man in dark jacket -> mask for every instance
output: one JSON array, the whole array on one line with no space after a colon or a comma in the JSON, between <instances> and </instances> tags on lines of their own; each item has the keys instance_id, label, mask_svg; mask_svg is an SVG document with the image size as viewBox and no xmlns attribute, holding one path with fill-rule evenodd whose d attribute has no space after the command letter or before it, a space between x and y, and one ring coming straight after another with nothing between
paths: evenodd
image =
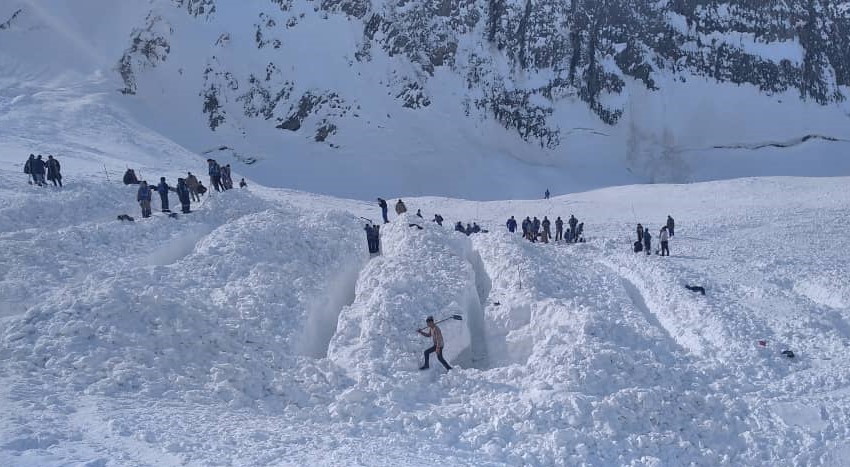
<instances>
[{"instance_id":1,"label":"man in dark jacket","mask_svg":"<svg viewBox=\"0 0 850 467\"><path fill-rule=\"evenodd\" d=\"M219 165L215 160L211 159L207 159L208 165L208 171L210 178L210 184L216 191L220 192L224 189L221 184L221 169Z\"/></svg>"},{"instance_id":2,"label":"man in dark jacket","mask_svg":"<svg viewBox=\"0 0 850 467\"><path fill-rule=\"evenodd\" d=\"M529 217L528 216L523 220L521 225L523 234L523 238L530 240L531 240L531 221Z\"/></svg>"},{"instance_id":3,"label":"man in dark jacket","mask_svg":"<svg viewBox=\"0 0 850 467\"><path fill-rule=\"evenodd\" d=\"M571 243L572 242L576 242L577 240L577 230L576 230L578 222L576 218L571 214L570 219L569 217L568 223L570 227L570 232L569 234Z\"/></svg>"},{"instance_id":4,"label":"man in dark jacket","mask_svg":"<svg viewBox=\"0 0 850 467\"><path fill-rule=\"evenodd\" d=\"M435 214L433 221L434 222L438 224L436 225L442 226L443 218L440 214Z\"/></svg>"},{"instance_id":5,"label":"man in dark jacket","mask_svg":"<svg viewBox=\"0 0 850 467\"><path fill-rule=\"evenodd\" d=\"M459 221L455 223L454 229L455 231L460 232L465 234L466 232L466 231L461 222Z\"/></svg>"},{"instance_id":6,"label":"man in dark jacket","mask_svg":"<svg viewBox=\"0 0 850 467\"><path fill-rule=\"evenodd\" d=\"M555 222L556 228L556 232L555 241L563 240L563 225L564 223L562 219L558 216Z\"/></svg>"},{"instance_id":7,"label":"man in dark jacket","mask_svg":"<svg viewBox=\"0 0 850 467\"><path fill-rule=\"evenodd\" d=\"M643 228L642 224L638 223L637 226L636 233L637 231L637 241L642 243L643 239L644 227Z\"/></svg>"},{"instance_id":8,"label":"man in dark jacket","mask_svg":"<svg viewBox=\"0 0 850 467\"><path fill-rule=\"evenodd\" d=\"M165 176L160 178L160 183L157 185L156 190L159 194L161 199L161 209L163 213L170 213L168 195L168 191L174 191L174 188L170 187L166 182Z\"/></svg>"},{"instance_id":9,"label":"man in dark jacket","mask_svg":"<svg viewBox=\"0 0 850 467\"><path fill-rule=\"evenodd\" d=\"M405 204L400 198L395 205L395 210L397 214L398 215L400 216L408 211Z\"/></svg>"},{"instance_id":10,"label":"man in dark jacket","mask_svg":"<svg viewBox=\"0 0 850 467\"><path fill-rule=\"evenodd\" d=\"M649 228L645 228L643 231L643 236L644 248L646 251L646 255L651 255L651 241L652 237Z\"/></svg>"},{"instance_id":11,"label":"man in dark jacket","mask_svg":"<svg viewBox=\"0 0 850 467\"><path fill-rule=\"evenodd\" d=\"M178 196L181 206L182 213L186 214L191 212L190 207L191 198L190 197L190 191L184 179L182 178L178 178L177 185L175 190Z\"/></svg>"},{"instance_id":12,"label":"man in dark jacket","mask_svg":"<svg viewBox=\"0 0 850 467\"><path fill-rule=\"evenodd\" d=\"M46 166L45 162L42 158L42 155L38 155L36 159L32 162L31 166L31 170L36 183L40 186L46 186L45 176Z\"/></svg>"},{"instance_id":13,"label":"man in dark jacket","mask_svg":"<svg viewBox=\"0 0 850 467\"><path fill-rule=\"evenodd\" d=\"M509 232L513 233L515 232L517 227L517 223L513 215L507 220L506 225Z\"/></svg>"},{"instance_id":14,"label":"man in dark jacket","mask_svg":"<svg viewBox=\"0 0 850 467\"><path fill-rule=\"evenodd\" d=\"M48 159L46 164L47 168L47 179L53 183L54 187L57 186L62 187L61 165L57 159L54 159L52 155L48 155Z\"/></svg>"},{"instance_id":15,"label":"man in dark jacket","mask_svg":"<svg viewBox=\"0 0 850 467\"><path fill-rule=\"evenodd\" d=\"M673 218L669 215L668 215L666 224L668 233L669 233L670 238L674 236L674 229L675 223Z\"/></svg>"},{"instance_id":16,"label":"man in dark jacket","mask_svg":"<svg viewBox=\"0 0 850 467\"><path fill-rule=\"evenodd\" d=\"M151 216L151 204L152 192L150 188L145 181L141 181L139 188L137 192L137 202L139 202L142 212L142 217L147 218Z\"/></svg>"},{"instance_id":17,"label":"man in dark jacket","mask_svg":"<svg viewBox=\"0 0 850 467\"><path fill-rule=\"evenodd\" d=\"M32 185L36 181L32 171L32 166L35 159L35 155L31 153L24 165L24 173L28 175L28 184Z\"/></svg>"},{"instance_id":18,"label":"man in dark jacket","mask_svg":"<svg viewBox=\"0 0 850 467\"><path fill-rule=\"evenodd\" d=\"M386 200L385 200L381 198L377 198L377 200L382 212L382 216L384 223L389 223L388 216L388 206Z\"/></svg>"},{"instance_id":19,"label":"man in dark jacket","mask_svg":"<svg viewBox=\"0 0 850 467\"><path fill-rule=\"evenodd\" d=\"M547 216L544 216L544 218L541 224L542 228L543 228L543 232L545 235L545 243L548 243L548 240L551 236L551 232L550 225L551 227L551 222L549 221Z\"/></svg>"},{"instance_id":20,"label":"man in dark jacket","mask_svg":"<svg viewBox=\"0 0 850 467\"><path fill-rule=\"evenodd\" d=\"M221 178L221 183L224 190L228 190L233 188L232 184L231 171L230 164L226 164L225 166L220 168Z\"/></svg>"}]
</instances>

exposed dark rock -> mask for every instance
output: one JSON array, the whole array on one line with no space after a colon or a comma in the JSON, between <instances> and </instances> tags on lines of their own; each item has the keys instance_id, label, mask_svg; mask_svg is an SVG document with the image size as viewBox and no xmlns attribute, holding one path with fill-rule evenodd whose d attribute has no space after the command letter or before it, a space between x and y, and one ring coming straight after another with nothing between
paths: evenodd
<instances>
[{"instance_id":1,"label":"exposed dark rock","mask_svg":"<svg viewBox=\"0 0 850 467\"><path fill-rule=\"evenodd\" d=\"M23 10L21 9L17 9L11 16L11 17L2 23L0 23L0 30L10 29L13 22L22 12Z\"/></svg>"},{"instance_id":2,"label":"exposed dark rock","mask_svg":"<svg viewBox=\"0 0 850 467\"><path fill-rule=\"evenodd\" d=\"M144 69L155 67L162 62L166 61L171 48L168 38L173 33L173 29L165 22L161 16L149 14L146 19L146 24L144 28L136 29L131 33L131 45L124 53L117 66L117 70L122 78L125 87L120 90L124 94L135 94L137 90L136 73Z\"/></svg>"}]
</instances>

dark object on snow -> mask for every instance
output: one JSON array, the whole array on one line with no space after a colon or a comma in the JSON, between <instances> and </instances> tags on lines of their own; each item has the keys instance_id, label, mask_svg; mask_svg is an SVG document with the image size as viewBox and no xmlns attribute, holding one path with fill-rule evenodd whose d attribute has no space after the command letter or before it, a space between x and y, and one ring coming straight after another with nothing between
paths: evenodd
<instances>
[{"instance_id":1,"label":"dark object on snow","mask_svg":"<svg viewBox=\"0 0 850 467\"><path fill-rule=\"evenodd\" d=\"M636 241L633 246L633 251L636 253L640 252L643 250L643 246L641 241Z\"/></svg>"},{"instance_id":2,"label":"dark object on snow","mask_svg":"<svg viewBox=\"0 0 850 467\"><path fill-rule=\"evenodd\" d=\"M205 186L204 187L200 181L198 181L197 192L200 195L202 195L206 193L207 192L207 188Z\"/></svg>"},{"instance_id":3,"label":"dark object on snow","mask_svg":"<svg viewBox=\"0 0 850 467\"><path fill-rule=\"evenodd\" d=\"M240 188L246 188L247 186L247 184L244 178L242 178L239 184Z\"/></svg>"},{"instance_id":4,"label":"dark object on snow","mask_svg":"<svg viewBox=\"0 0 850 467\"><path fill-rule=\"evenodd\" d=\"M442 226L443 218L440 214L435 214L433 221L434 222L438 224L440 226Z\"/></svg>"},{"instance_id":5,"label":"dark object on snow","mask_svg":"<svg viewBox=\"0 0 850 467\"><path fill-rule=\"evenodd\" d=\"M795 354L790 350L785 350L780 353L788 358L794 358L795 356Z\"/></svg>"},{"instance_id":6,"label":"dark object on snow","mask_svg":"<svg viewBox=\"0 0 850 467\"><path fill-rule=\"evenodd\" d=\"M423 230L423 227L419 225L414 223L411 223L407 226L411 227L415 227L419 230Z\"/></svg>"},{"instance_id":7,"label":"dark object on snow","mask_svg":"<svg viewBox=\"0 0 850 467\"><path fill-rule=\"evenodd\" d=\"M674 236L674 232L675 222L673 218L669 215L668 216L666 226L669 233L669 236L672 237Z\"/></svg>"},{"instance_id":8,"label":"dark object on snow","mask_svg":"<svg viewBox=\"0 0 850 467\"><path fill-rule=\"evenodd\" d=\"M703 295L705 295L705 291L704 287L700 286L695 286L685 285L686 288L694 292L699 292Z\"/></svg>"},{"instance_id":9,"label":"dark object on snow","mask_svg":"<svg viewBox=\"0 0 850 467\"><path fill-rule=\"evenodd\" d=\"M134 218L126 214L122 214L117 216L117 220L122 221L134 222Z\"/></svg>"},{"instance_id":10,"label":"dark object on snow","mask_svg":"<svg viewBox=\"0 0 850 467\"><path fill-rule=\"evenodd\" d=\"M140 183L134 171L134 169L130 169L128 168L123 177L123 183L126 185L134 184L138 184Z\"/></svg>"},{"instance_id":11,"label":"dark object on snow","mask_svg":"<svg viewBox=\"0 0 850 467\"><path fill-rule=\"evenodd\" d=\"M497 302L493 302L494 307L495 306L499 306L501 305L500 302L496 301Z\"/></svg>"},{"instance_id":12,"label":"dark object on snow","mask_svg":"<svg viewBox=\"0 0 850 467\"><path fill-rule=\"evenodd\" d=\"M178 214L176 213L171 213L171 212L167 214L168 217L173 219L177 219L178 218Z\"/></svg>"}]
</instances>

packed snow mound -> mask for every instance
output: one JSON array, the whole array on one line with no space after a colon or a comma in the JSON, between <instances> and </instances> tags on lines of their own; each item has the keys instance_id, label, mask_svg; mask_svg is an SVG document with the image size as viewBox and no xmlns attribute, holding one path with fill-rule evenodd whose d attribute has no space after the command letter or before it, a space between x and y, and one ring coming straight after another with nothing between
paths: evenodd
<instances>
[{"instance_id":1,"label":"packed snow mound","mask_svg":"<svg viewBox=\"0 0 850 467\"><path fill-rule=\"evenodd\" d=\"M219 398L234 403L248 403L273 393L285 394L289 379L279 372L291 369L298 355L311 355L331 338L337 310L316 308L316 303L328 303L327 297L338 293L338 271L349 270L355 275L366 254L355 217L337 212L310 214L272 208L252 194L238 191L211 195L199 211L173 219L158 215L128 224L109 219L59 229L53 238L42 237L39 229L22 242L50 244L55 253L45 256L45 263L28 263L24 257L11 256L24 284L44 280L43 274L27 272L37 267L42 271L56 269L52 283L69 281L68 275L86 275L79 285L55 294L24 288L18 294L31 298L29 302L17 301L12 305L29 309L22 318L9 324L2 336L4 358L12 359L21 371L47 371L62 385L91 394L137 393L156 397L203 387ZM89 193L103 211L112 196L125 195L132 189L107 186ZM68 224L78 197L54 198L54 221L64 217ZM102 265L91 271L91 264Z\"/></svg>"},{"instance_id":2,"label":"packed snow mound","mask_svg":"<svg viewBox=\"0 0 850 467\"><path fill-rule=\"evenodd\" d=\"M485 344L472 326L481 324L481 298L477 289L476 270L468 259L472 245L466 236L424 221L416 216L405 215L381 228L382 255L373 259L362 271L353 302L340 313L338 331L331 343L327 357L340 366L365 375L393 376L395 372L414 369L422 363L421 351L431 343L416 333L416 329L425 327L425 317L432 316L438 320L457 314L464 318L462 322L451 319L440 325L446 343L444 358L463 367L482 365L486 354ZM433 354L432 365L442 368Z\"/></svg>"}]
</instances>

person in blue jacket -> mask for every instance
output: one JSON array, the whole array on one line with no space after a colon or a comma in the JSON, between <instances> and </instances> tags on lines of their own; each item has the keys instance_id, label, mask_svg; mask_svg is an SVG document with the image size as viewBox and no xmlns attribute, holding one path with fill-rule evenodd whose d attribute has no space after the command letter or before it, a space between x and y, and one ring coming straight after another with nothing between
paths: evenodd
<instances>
[{"instance_id":1,"label":"person in blue jacket","mask_svg":"<svg viewBox=\"0 0 850 467\"><path fill-rule=\"evenodd\" d=\"M649 227L645 227L643 232L643 236L644 248L646 251L646 255L651 255L651 240L652 238Z\"/></svg>"},{"instance_id":2,"label":"person in blue jacket","mask_svg":"<svg viewBox=\"0 0 850 467\"><path fill-rule=\"evenodd\" d=\"M156 190L159 194L161 199L161 209L163 213L170 213L168 195L168 191L174 191L174 188L170 187L166 182L165 176L160 178L160 183L157 185Z\"/></svg>"},{"instance_id":3,"label":"person in blue jacket","mask_svg":"<svg viewBox=\"0 0 850 467\"><path fill-rule=\"evenodd\" d=\"M215 160L211 159L207 159L208 165L208 171L210 178L210 183L217 192L221 192L223 189L221 182L221 169L219 165Z\"/></svg>"},{"instance_id":4,"label":"person in blue jacket","mask_svg":"<svg viewBox=\"0 0 850 467\"><path fill-rule=\"evenodd\" d=\"M191 193L188 186L183 178L178 178L177 185L175 190L181 203L182 213L190 213Z\"/></svg>"},{"instance_id":5,"label":"person in blue jacket","mask_svg":"<svg viewBox=\"0 0 850 467\"><path fill-rule=\"evenodd\" d=\"M151 216L151 202L152 192L146 181L141 181L139 188L137 192L137 202L139 202L142 212L142 217L147 218Z\"/></svg>"},{"instance_id":6,"label":"person in blue jacket","mask_svg":"<svg viewBox=\"0 0 850 467\"><path fill-rule=\"evenodd\" d=\"M517 223L513 215L512 217L511 215L510 219L507 220L506 225L509 232L513 233L515 232L517 227Z\"/></svg>"}]
</instances>

